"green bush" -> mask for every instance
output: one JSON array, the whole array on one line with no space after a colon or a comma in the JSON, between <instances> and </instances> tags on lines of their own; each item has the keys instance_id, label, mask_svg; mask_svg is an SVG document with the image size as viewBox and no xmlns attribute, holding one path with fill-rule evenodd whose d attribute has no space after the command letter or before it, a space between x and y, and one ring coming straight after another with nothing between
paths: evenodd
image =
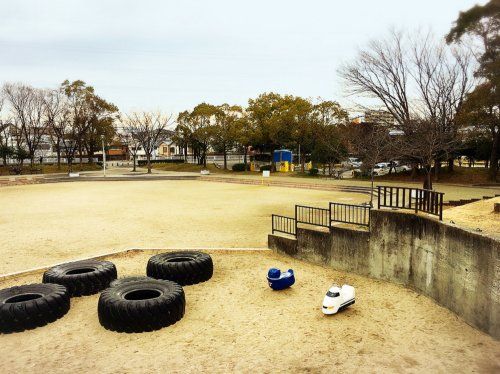
<instances>
[{"instance_id":1,"label":"green bush","mask_svg":"<svg viewBox=\"0 0 500 374\"><path fill-rule=\"evenodd\" d=\"M260 171L266 171L264 170L272 171L272 165L268 164L270 165L264 165L260 166Z\"/></svg>"},{"instance_id":2,"label":"green bush","mask_svg":"<svg viewBox=\"0 0 500 374\"><path fill-rule=\"evenodd\" d=\"M249 170L249 164L239 163L232 165L232 171L238 172L242 172L246 170Z\"/></svg>"},{"instance_id":3,"label":"green bush","mask_svg":"<svg viewBox=\"0 0 500 374\"><path fill-rule=\"evenodd\" d=\"M309 174L312 175L317 175L319 172L318 168L312 168L309 170Z\"/></svg>"}]
</instances>

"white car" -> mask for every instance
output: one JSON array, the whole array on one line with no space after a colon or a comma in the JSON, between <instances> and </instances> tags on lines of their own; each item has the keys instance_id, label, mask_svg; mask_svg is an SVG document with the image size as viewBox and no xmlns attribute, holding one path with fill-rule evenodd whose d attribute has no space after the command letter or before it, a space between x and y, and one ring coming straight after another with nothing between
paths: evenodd
<instances>
[{"instance_id":1,"label":"white car","mask_svg":"<svg viewBox=\"0 0 500 374\"><path fill-rule=\"evenodd\" d=\"M322 308L322 312L327 315L331 315L336 313L342 310L355 303L355 288L349 285L343 285L341 288L337 285L333 285L328 291L325 296L323 302Z\"/></svg>"}]
</instances>

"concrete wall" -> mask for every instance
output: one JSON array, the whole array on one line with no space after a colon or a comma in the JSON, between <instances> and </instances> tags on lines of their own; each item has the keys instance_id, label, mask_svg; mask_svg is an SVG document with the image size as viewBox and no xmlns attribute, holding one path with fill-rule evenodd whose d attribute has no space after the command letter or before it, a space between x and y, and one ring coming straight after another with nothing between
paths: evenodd
<instances>
[{"instance_id":1,"label":"concrete wall","mask_svg":"<svg viewBox=\"0 0 500 374\"><path fill-rule=\"evenodd\" d=\"M466 321L500 340L500 241L482 235L445 224L434 219L403 212L376 210L372 212L371 232L337 227L331 228L329 233L299 228L297 232L297 239L285 238L269 235L269 247L280 252L316 263L327 264L336 269L355 272L359 274L402 284L430 297L460 316Z\"/></svg>"}]
</instances>

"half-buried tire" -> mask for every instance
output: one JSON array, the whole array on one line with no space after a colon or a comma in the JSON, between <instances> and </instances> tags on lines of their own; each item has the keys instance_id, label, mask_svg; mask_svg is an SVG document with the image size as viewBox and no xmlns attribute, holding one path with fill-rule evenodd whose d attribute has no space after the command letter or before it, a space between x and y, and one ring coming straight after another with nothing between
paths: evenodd
<instances>
[{"instance_id":1,"label":"half-buried tire","mask_svg":"<svg viewBox=\"0 0 500 374\"><path fill-rule=\"evenodd\" d=\"M18 332L43 326L60 318L66 314L70 307L70 296L65 286L57 284L29 284L0 290L0 333L7 333Z\"/></svg>"},{"instance_id":2,"label":"half-buried tire","mask_svg":"<svg viewBox=\"0 0 500 374\"><path fill-rule=\"evenodd\" d=\"M213 263L211 257L207 254L201 252L191 251L181 251L177 252L164 253L153 256L149 259L147 266L147 275L153 278L169 280L179 283L181 285L190 285L195 284L209 280L213 274Z\"/></svg>"},{"instance_id":3,"label":"half-buried tire","mask_svg":"<svg viewBox=\"0 0 500 374\"><path fill-rule=\"evenodd\" d=\"M183 289L179 284L170 281L153 279L143 279L129 280L125 278L120 280L119 284L112 286L101 293L98 304L98 313L100 324L107 329L119 332L143 332L156 330L174 324L182 318L185 312L185 297Z\"/></svg>"},{"instance_id":4,"label":"half-buried tire","mask_svg":"<svg viewBox=\"0 0 500 374\"><path fill-rule=\"evenodd\" d=\"M76 262L68 263L56 266L46 271L43 276L43 283L56 283L66 286L71 296L75 296L92 295L108 287L111 281L117 278L117 271L115 265L108 261L85 260Z\"/></svg>"}]
</instances>

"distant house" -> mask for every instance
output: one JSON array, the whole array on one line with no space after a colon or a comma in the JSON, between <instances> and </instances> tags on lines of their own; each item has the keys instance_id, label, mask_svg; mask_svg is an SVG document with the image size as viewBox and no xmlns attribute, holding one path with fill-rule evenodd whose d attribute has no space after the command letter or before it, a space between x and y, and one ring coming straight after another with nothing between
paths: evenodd
<instances>
[{"instance_id":1,"label":"distant house","mask_svg":"<svg viewBox=\"0 0 500 374\"><path fill-rule=\"evenodd\" d=\"M395 122L395 118L394 117L390 112L383 110L366 110L364 116L364 122L370 123L385 124L391 126L393 126Z\"/></svg>"}]
</instances>

